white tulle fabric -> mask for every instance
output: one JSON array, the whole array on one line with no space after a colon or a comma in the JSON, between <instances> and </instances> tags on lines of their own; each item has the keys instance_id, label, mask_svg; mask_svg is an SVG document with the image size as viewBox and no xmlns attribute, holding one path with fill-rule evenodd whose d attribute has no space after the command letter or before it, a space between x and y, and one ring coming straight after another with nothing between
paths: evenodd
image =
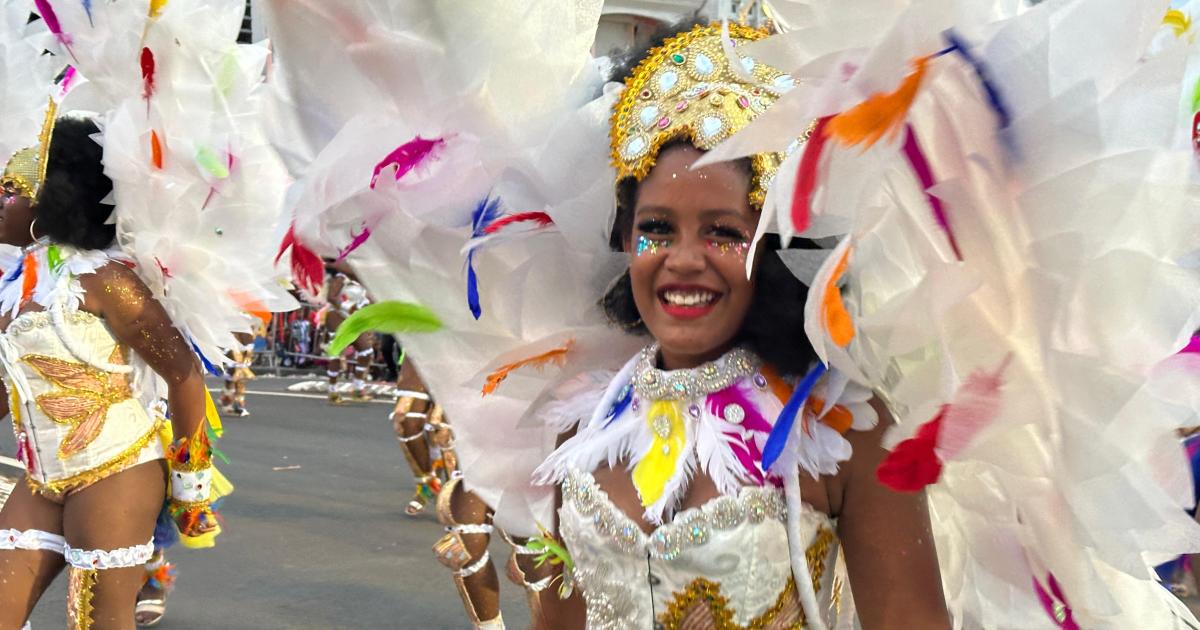
<instances>
[{"instance_id":1,"label":"white tulle fabric","mask_svg":"<svg viewBox=\"0 0 1200 630\"><path fill-rule=\"evenodd\" d=\"M595 305L625 262L604 243L614 207L611 170L604 151L610 95L599 94L602 81L589 55L602 2L532 3L509 0L487 3L360 0L336 5L315 1L271 0L263 4L280 65L275 68L276 141L298 180L290 200L298 237L321 254L335 256L366 226L372 236L347 259L375 299L419 302L437 314L444 326L437 334L399 334L406 351L454 425L465 485L495 509L495 524L512 534L530 536L553 521L553 488L530 485L532 471L554 448L555 434L533 418L556 386L586 371L617 368L645 342L610 328ZM551 214L557 226L505 247L480 250L474 257L483 315L475 321L467 307L463 249L471 236L470 213L488 194L502 199L504 213L543 211ZM417 137L445 141L437 156L397 181L388 168L371 190L372 169L391 151ZM486 399L479 395L486 375L497 367L570 344L565 366L517 371ZM316 33L327 45L311 46Z\"/></svg>"},{"instance_id":2,"label":"white tulle fabric","mask_svg":"<svg viewBox=\"0 0 1200 630\"><path fill-rule=\"evenodd\" d=\"M56 61L43 53L50 43L50 34L42 20L30 21L29 17L33 7L33 1L9 1L0 4L0 164L6 163L18 150L37 145L49 99L53 94L54 74L58 69Z\"/></svg>"},{"instance_id":3,"label":"white tulle fabric","mask_svg":"<svg viewBox=\"0 0 1200 630\"><path fill-rule=\"evenodd\" d=\"M223 363L225 351L238 345L233 332L252 332L252 322L244 311L286 311L296 304L279 281L271 261L286 224L281 219L288 173L264 136L261 91L268 53L266 44L244 45L236 43L246 6L237 0L171 0L152 17L148 0L114 2L51 2L70 43L70 52L56 42L49 47L61 64L72 63L78 70L77 86L64 98L61 111L91 111L103 132L97 139L104 147L105 173L113 180L117 244L174 322L207 360ZM153 56L152 87L142 76L148 53Z\"/></svg>"},{"instance_id":4,"label":"white tulle fabric","mask_svg":"<svg viewBox=\"0 0 1200 630\"><path fill-rule=\"evenodd\" d=\"M964 416L980 424L946 422L938 450L947 465L930 494L947 596L957 624L963 627L1056 627L1057 622L1036 596L1053 579L1061 587L1063 604L1082 628L1181 627L1196 620L1159 584L1149 566L1165 557L1200 549L1200 529L1181 511L1195 503L1176 429L1197 422L1195 359L1173 357L1200 323L1200 277L1192 261L1200 222L1190 141L1195 55L1185 36L1162 35L1164 3L1145 0L1061 0L1026 8L1018 3L944 0L875 1L848 6L837 2L775 2L784 23L799 27L746 51L795 75L800 88L707 160L769 149L814 118L847 110L872 94L895 90L916 58L946 50L951 28L986 74L1009 118L1004 126L974 67L958 52L934 57L907 120L937 183L928 193L941 201L963 256L957 260L898 138L867 149L833 147L822 162L807 237L845 236L813 274L806 328L819 354L840 370L885 396L900 422L891 442L905 438L957 398L973 375L997 374L1003 384L991 394L994 417ZM850 261L840 285L857 334L846 347L834 343L822 323L822 298L844 253ZM764 212L764 229L789 235L797 160L785 168ZM811 261L791 260L797 270L811 269Z\"/></svg>"}]
</instances>

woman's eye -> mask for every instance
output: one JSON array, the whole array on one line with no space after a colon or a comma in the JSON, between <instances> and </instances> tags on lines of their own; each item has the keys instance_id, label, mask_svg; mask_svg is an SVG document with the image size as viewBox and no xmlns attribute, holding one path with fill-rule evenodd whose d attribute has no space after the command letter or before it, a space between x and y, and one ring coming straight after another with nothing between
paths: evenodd
<instances>
[{"instance_id":1,"label":"woman's eye","mask_svg":"<svg viewBox=\"0 0 1200 630\"><path fill-rule=\"evenodd\" d=\"M638 231L646 234L663 235L670 234L672 230L671 224L666 221L659 219L651 219L640 222L637 226Z\"/></svg>"},{"instance_id":2,"label":"woman's eye","mask_svg":"<svg viewBox=\"0 0 1200 630\"><path fill-rule=\"evenodd\" d=\"M714 226L710 231L710 238L716 240L727 242L745 242L749 240L746 234L737 228L725 226Z\"/></svg>"}]
</instances>

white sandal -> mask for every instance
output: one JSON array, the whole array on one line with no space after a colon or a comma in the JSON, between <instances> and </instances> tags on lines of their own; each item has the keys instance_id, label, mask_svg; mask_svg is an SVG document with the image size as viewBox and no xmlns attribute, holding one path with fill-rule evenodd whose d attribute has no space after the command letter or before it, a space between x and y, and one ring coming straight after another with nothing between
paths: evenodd
<instances>
[{"instance_id":1,"label":"white sandal","mask_svg":"<svg viewBox=\"0 0 1200 630\"><path fill-rule=\"evenodd\" d=\"M165 599L144 599L137 601L135 608L135 619L138 614L145 614L158 615L150 620L145 622L137 621L137 627L151 627L155 626L161 622L165 615Z\"/></svg>"}]
</instances>

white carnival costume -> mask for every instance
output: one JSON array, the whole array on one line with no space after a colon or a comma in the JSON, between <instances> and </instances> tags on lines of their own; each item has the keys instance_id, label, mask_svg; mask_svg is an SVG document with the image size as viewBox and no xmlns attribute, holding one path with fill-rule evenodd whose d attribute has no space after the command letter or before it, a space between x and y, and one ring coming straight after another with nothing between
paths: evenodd
<instances>
[{"instance_id":1,"label":"white carnival costume","mask_svg":"<svg viewBox=\"0 0 1200 630\"><path fill-rule=\"evenodd\" d=\"M1200 276L1192 265L1198 219L1191 137L1190 37L1163 35L1161 3L1123 0L1050 0L1034 8L979 0L879 0L850 9L837 2L776 2L771 14L785 33L759 42L733 28L718 50L667 47L640 77L646 87L632 94L612 85L593 103L585 96L595 83L586 55L599 3L544 9L500 3L483 19L466 6L363 1L332 11L310 2L274 3L272 30L286 63L305 70L283 81L309 144L288 151L308 158L297 193L293 259L301 269L309 248L345 254L378 299L419 301L436 315L395 329L456 423L465 483L494 507L496 524L521 535L554 522L549 495L523 477L542 459L541 477L563 482L559 525L594 627L671 627L697 613L727 625L837 627L855 624L828 519L804 505L797 475L831 475L852 453L841 433L873 425L867 399L877 393L900 421L880 479L901 491L928 488L947 599L956 628L1195 627L1196 620L1152 575L1155 561L1200 548L1200 530L1182 511L1191 499L1185 459L1173 432L1193 422L1198 409L1193 356L1174 357L1198 324ZM680 133L710 152L705 161L753 155L763 210L760 233L839 239L834 251L783 251L779 254L811 288L805 327L823 362L793 386L773 387L754 357L733 355L693 372L662 373L640 355L620 367L633 339L605 329L594 303L620 267L606 251L615 175L601 159L612 107L620 98L611 142L620 175L645 175L636 164ZM627 462L655 531L647 536L592 483L593 468ZM700 509L674 513L674 501L696 468L710 476L724 495ZM320 50L325 70L298 45L314 28L328 28L337 44ZM577 424L577 436L555 451L554 435Z\"/></svg>"},{"instance_id":2,"label":"white carnival costume","mask_svg":"<svg viewBox=\"0 0 1200 630\"><path fill-rule=\"evenodd\" d=\"M8 162L2 183L35 202L45 179L56 115L81 110L99 125L105 172L114 183L111 200L117 237L112 251L85 251L41 239L18 252L10 247L0 259L0 311L13 320L0 335L0 354L19 451L30 487L55 501L137 464L167 457L171 469L168 511L178 524L180 540L189 547L211 546L219 530L210 504L232 488L211 465L211 439L220 433L220 422L208 400L209 433L172 440L163 402L167 386L137 353L117 341L106 321L82 309L85 293L79 279L112 263L130 266L171 318L169 322L144 322L176 327L197 354L175 357L183 362L218 360L237 343L233 331L251 331L243 309L286 310L294 303L276 279L269 250L255 251L254 245L274 238L286 174L258 128L255 88L260 82L266 49L235 43L244 6L237 2L135 1L93 3L12 0L4 2L4 95L0 148ZM61 536L31 530L0 532L0 549L40 549L64 553L72 572L69 616L74 628L91 624L89 598L99 570L143 565L152 555L152 542L114 550L82 550L69 547ZM108 286L130 306L146 297L135 286Z\"/></svg>"}]
</instances>

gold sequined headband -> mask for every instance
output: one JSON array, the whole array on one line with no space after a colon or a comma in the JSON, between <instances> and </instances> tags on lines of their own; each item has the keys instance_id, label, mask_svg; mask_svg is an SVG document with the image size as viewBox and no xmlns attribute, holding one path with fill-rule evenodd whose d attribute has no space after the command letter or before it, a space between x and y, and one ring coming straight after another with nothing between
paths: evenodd
<instances>
[{"instance_id":1,"label":"gold sequined headband","mask_svg":"<svg viewBox=\"0 0 1200 630\"><path fill-rule=\"evenodd\" d=\"M51 140L56 122L57 104L52 98L48 105L42 129L38 137L39 145L17 151L9 160L0 179L0 186L14 188L21 195L32 201L36 199L45 179Z\"/></svg>"},{"instance_id":2,"label":"gold sequined headband","mask_svg":"<svg viewBox=\"0 0 1200 630\"><path fill-rule=\"evenodd\" d=\"M722 45L722 26L711 23L671 37L659 47L652 49L628 79L613 112L610 131L613 164L617 170L617 182L632 177L641 181L654 165L661 147L672 140L685 139L701 150L709 150L756 118L794 85L789 75L747 56L740 56L740 68L734 69ZM795 140L784 152L761 153L751 156L754 175L750 195L751 205L762 207L768 187L784 158L805 141L806 137ZM730 23L729 33L734 46L767 37L767 31Z\"/></svg>"}]
</instances>

